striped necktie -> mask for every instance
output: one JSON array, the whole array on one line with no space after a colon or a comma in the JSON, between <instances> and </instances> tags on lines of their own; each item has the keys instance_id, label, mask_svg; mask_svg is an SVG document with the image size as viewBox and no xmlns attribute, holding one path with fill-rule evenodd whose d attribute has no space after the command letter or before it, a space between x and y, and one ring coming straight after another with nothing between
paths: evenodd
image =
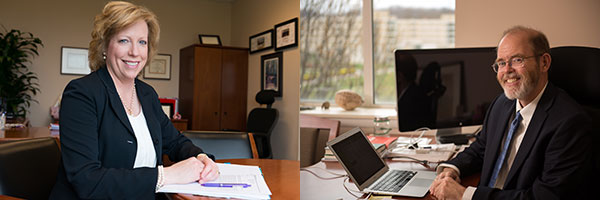
<instances>
[{"instance_id":1,"label":"striped necktie","mask_svg":"<svg viewBox=\"0 0 600 200\"><path fill-rule=\"evenodd\" d=\"M522 116L520 115L520 111L518 111L514 119L511 123L509 131L501 150L500 154L497 158L492 175L492 176L488 184L489 187L494 187L497 178L501 168L503 164L509 147L512 140L512 137L518 128L519 125L521 120L522 120Z\"/></svg>"}]
</instances>

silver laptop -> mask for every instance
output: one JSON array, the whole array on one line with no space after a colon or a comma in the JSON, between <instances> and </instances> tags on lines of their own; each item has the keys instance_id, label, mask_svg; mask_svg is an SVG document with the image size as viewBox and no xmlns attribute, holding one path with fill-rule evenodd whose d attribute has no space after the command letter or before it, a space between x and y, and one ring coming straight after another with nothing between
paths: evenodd
<instances>
[{"instance_id":1,"label":"silver laptop","mask_svg":"<svg viewBox=\"0 0 600 200\"><path fill-rule=\"evenodd\" d=\"M436 177L436 173L431 171L390 170L386 163L378 155L376 151L360 128L355 128L347 132L328 142L327 145L347 172L360 191L365 192L371 192L377 194L417 197L422 197L426 195L430 186Z\"/></svg>"}]
</instances>

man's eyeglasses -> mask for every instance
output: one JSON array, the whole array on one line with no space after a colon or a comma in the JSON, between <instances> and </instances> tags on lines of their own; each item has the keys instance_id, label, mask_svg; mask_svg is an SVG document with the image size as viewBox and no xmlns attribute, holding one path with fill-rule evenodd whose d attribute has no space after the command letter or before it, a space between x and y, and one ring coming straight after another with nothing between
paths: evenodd
<instances>
[{"instance_id":1,"label":"man's eyeglasses","mask_svg":"<svg viewBox=\"0 0 600 200\"><path fill-rule=\"evenodd\" d=\"M494 63L492 66L493 71L497 73L499 69L501 69L507 66L516 67L520 68L523 67L526 59L533 58L542 55L532 55L534 56L521 57L519 56L511 58L508 62L504 61L499 61Z\"/></svg>"}]
</instances>

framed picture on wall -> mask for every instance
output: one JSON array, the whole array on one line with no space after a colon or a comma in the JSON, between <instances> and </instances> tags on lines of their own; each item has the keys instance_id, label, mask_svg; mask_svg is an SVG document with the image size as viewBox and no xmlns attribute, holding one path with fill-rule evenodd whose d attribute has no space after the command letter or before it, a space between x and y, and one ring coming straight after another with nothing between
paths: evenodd
<instances>
[{"instance_id":1,"label":"framed picture on wall","mask_svg":"<svg viewBox=\"0 0 600 200\"><path fill-rule=\"evenodd\" d=\"M173 109L174 105L173 104L165 103L161 103L161 105L163 112L167 115L169 119L172 119L172 117L174 114L174 107Z\"/></svg>"},{"instance_id":2,"label":"framed picture on wall","mask_svg":"<svg viewBox=\"0 0 600 200\"><path fill-rule=\"evenodd\" d=\"M269 54L261 56L261 90L273 90L276 97L281 97L283 88L282 85L282 80L283 72L282 74L283 58L283 52L277 52L275 53Z\"/></svg>"},{"instance_id":3,"label":"framed picture on wall","mask_svg":"<svg viewBox=\"0 0 600 200\"><path fill-rule=\"evenodd\" d=\"M213 35L199 34L199 38L200 44L207 45L212 45L221 46L222 44L219 36L217 35Z\"/></svg>"},{"instance_id":4,"label":"framed picture on wall","mask_svg":"<svg viewBox=\"0 0 600 200\"><path fill-rule=\"evenodd\" d=\"M86 75L92 72L89 66L88 53L88 49L86 48L69 47L63 46L61 49L61 74L74 75Z\"/></svg>"},{"instance_id":5,"label":"framed picture on wall","mask_svg":"<svg viewBox=\"0 0 600 200\"><path fill-rule=\"evenodd\" d=\"M172 119L173 115L175 115L177 112L177 99L173 98L159 98L162 108L165 113L169 118L170 119Z\"/></svg>"},{"instance_id":6,"label":"framed picture on wall","mask_svg":"<svg viewBox=\"0 0 600 200\"><path fill-rule=\"evenodd\" d=\"M287 48L294 47L298 45L298 18L294 18L292 19L278 24L274 26L275 36L275 50L278 51Z\"/></svg>"},{"instance_id":7,"label":"framed picture on wall","mask_svg":"<svg viewBox=\"0 0 600 200\"><path fill-rule=\"evenodd\" d=\"M157 54L153 59L150 64L144 68L144 72L143 75L144 79L157 79L170 80L171 76L171 55L169 54Z\"/></svg>"},{"instance_id":8,"label":"framed picture on wall","mask_svg":"<svg viewBox=\"0 0 600 200\"><path fill-rule=\"evenodd\" d=\"M250 49L249 50L251 54L254 53L265 50L273 48L273 29L268 30L249 37L249 45Z\"/></svg>"}]
</instances>

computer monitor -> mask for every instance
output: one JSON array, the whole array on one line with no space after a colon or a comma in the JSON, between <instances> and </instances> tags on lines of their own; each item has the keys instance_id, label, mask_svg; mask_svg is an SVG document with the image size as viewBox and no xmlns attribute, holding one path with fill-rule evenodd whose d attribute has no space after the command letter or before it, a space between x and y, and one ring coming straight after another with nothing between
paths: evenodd
<instances>
[{"instance_id":1,"label":"computer monitor","mask_svg":"<svg viewBox=\"0 0 600 200\"><path fill-rule=\"evenodd\" d=\"M408 131L424 126L431 128L442 128L481 124L489 105L502 90L496 79L496 74L491 67L496 58L495 48L491 47L484 48L464 48L442 49L410 50L395 50L396 63L397 107L399 127L400 131ZM419 94L411 94L402 80L412 76L415 61L417 67L415 79L415 91L426 94L426 99L414 100L405 100L411 96L423 96ZM420 116L422 120L415 122L419 115L427 115ZM427 105L422 105L424 101Z\"/></svg>"}]
</instances>

